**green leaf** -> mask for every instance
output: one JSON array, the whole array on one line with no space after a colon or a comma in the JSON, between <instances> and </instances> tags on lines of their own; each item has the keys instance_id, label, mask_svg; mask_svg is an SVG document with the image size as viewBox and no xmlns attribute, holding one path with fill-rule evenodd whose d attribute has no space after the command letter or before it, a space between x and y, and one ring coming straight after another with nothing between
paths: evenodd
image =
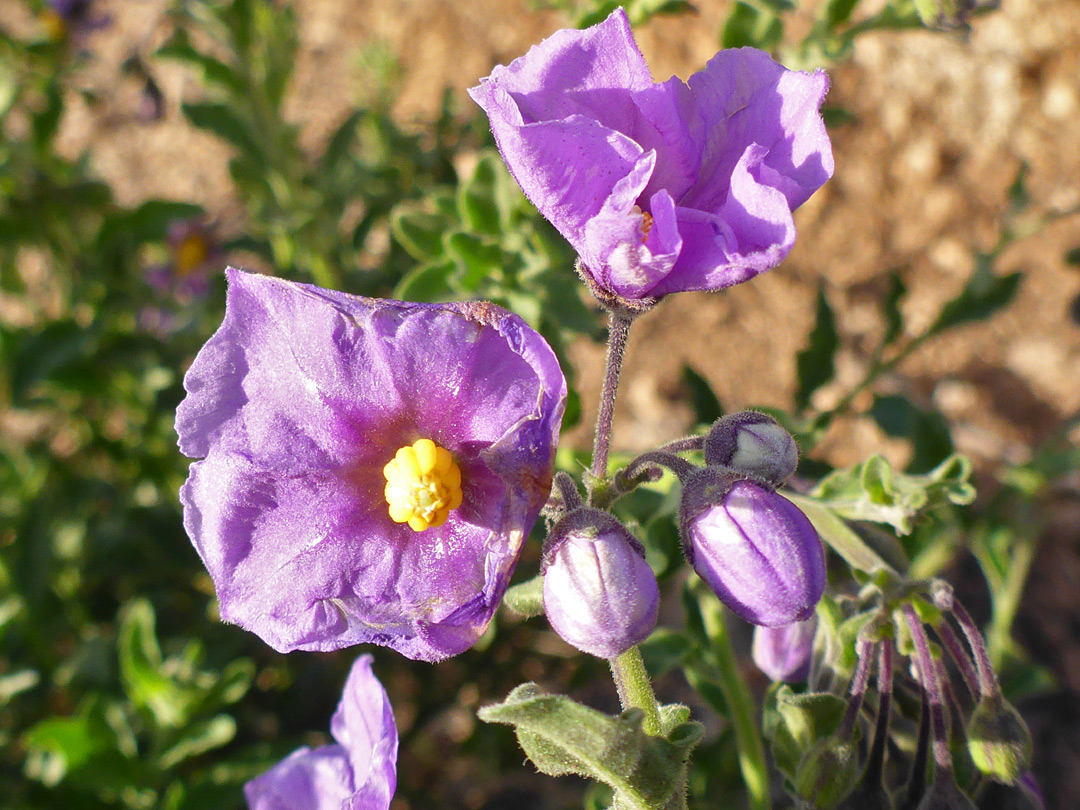
<instances>
[{"instance_id":1,"label":"green leaf","mask_svg":"<svg viewBox=\"0 0 1080 810\"><path fill-rule=\"evenodd\" d=\"M774 684L766 694L763 709L763 736L769 741L776 765L788 778L793 780L801 760L819 739L823 739L834 732L838 727L846 706L844 699L829 693L817 693L795 694L787 684Z\"/></svg>"},{"instance_id":2,"label":"green leaf","mask_svg":"<svg viewBox=\"0 0 1080 810\"><path fill-rule=\"evenodd\" d=\"M255 136L245 121L228 105L219 103L185 103L181 109L193 126L213 133L237 148L242 153L261 161L262 151Z\"/></svg>"},{"instance_id":3,"label":"green leaf","mask_svg":"<svg viewBox=\"0 0 1080 810\"><path fill-rule=\"evenodd\" d=\"M543 614L543 578L541 574L527 581L510 587L506 592L503 599L503 604L512 611L526 618L537 616Z\"/></svg>"},{"instance_id":4,"label":"green leaf","mask_svg":"<svg viewBox=\"0 0 1080 810\"><path fill-rule=\"evenodd\" d=\"M674 727L668 738L652 737L642 731L643 712L633 708L619 716L608 716L561 695L549 695L532 683L517 687L503 703L482 707L477 714L486 722L512 725L526 754L539 770L550 775L578 774L611 785L623 807L646 810L675 807L682 798L687 759L704 732L699 723L685 722Z\"/></svg>"},{"instance_id":5,"label":"green leaf","mask_svg":"<svg viewBox=\"0 0 1080 810\"><path fill-rule=\"evenodd\" d=\"M979 254L976 258L975 269L961 293L946 304L929 330L929 334L936 334L968 322L985 320L1010 303L1016 294L1023 277L1021 271L1000 277L992 273L992 258L985 254Z\"/></svg>"},{"instance_id":6,"label":"green leaf","mask_svg":"<svg viewBox=\"0 0 1080 810\"><path fill-rule=\"evenodd\" d=\"M446 239L446 254L453 260L459 271L456 279L465 290L473 292L486 280L496 278L501 272L503 264L503 253L499 246L491 244L477 236L459 231L452 234Z\"/></svg>"},{"instance_id":7,"label":"green leaf","mask_svg":"<svg viewBox=\"0 0 1080 810\"><path fill-rule=\"evenodd\" d=\"M824 17L829 27L834 28L844 23L849 19L855 8L858 4L859 0L828 0L825 6L824 13Z\"/></svg>"},{"instance_id":8,"label":"green leaf","mask_svg":"<svg viewBox=\"0 0 1080 810\"><path fill-rule=\"evenodd\" d=\"M831 548L850 566L861 571L872 573L880 569L890 567L883 556L866 543L862 538L828 507L810 498L785 491L785 496L799 507L811 522L823 541Z\"/></svg>"},{"instance_id":9,"label":"green leaf","mask_svg":"<svg viewBox=\"0 0 1080 810\"><path fill-rule=\"evenodd\" d=\"M63 101L59 83L58 76L53 76L45 90L45 108L34 114L31 120L31 132L34 145L40 150L45 150L58 129L63 110Z\"/></svg>"},{"instance_id":10,"label":"green leaf","mask_svg":"<svg viewBox=\"0 0 1080 810\"><path fill-rule=\"evenodd\" d=\"M910 534L913 519L922 512L946 504L966 505L975 499L975 489L969 481L972 470L970 461L961 455L952 455L928 473L915 475L895 471L883 456L875 455L855 467L836 471L821 481L810 495L817 504L843 518L889 524L900 534ZM802 506L806 499L792 496L793 501Z\"/></svg>"},{"instance_id":11,"label":"green leaf","mask_svg":"<svg viewBox=\"0 0 1080 810\"><path fill-rule=\"evenodd\" d=\"M195 49L183 31L178 29L171 40L157 50L155 56L184 62L201 70L204 81L210 84L215 84L238 93L245 92L244 84L233 69L216 58Z\"/></svg>"},{"instance_id":12,"label":"green leaf","mask_svg":"<svg viewBox=\"0 0 1080 810\"><path fill-rule=\"evenodd\" d=\"M522 195L497 152L485 151L469 177L461 182L458 188L458 207L462 221L467 230L498 238L510 226L513 211L521 202Z\"/></svg>"},{"instance_id":13,"label":"green leaf","mask_svg":"<svg viewBox=\"0 0 1080 810\"><path fill-rule=\"evenodd\" d=\"M390 215L390 222L392 234L410 256L420 261L427 262L442 258L444 254L443 234L454 227L454 223L442 214L423 211L412 204L396 206Z\"/></svg>"},{"instance_id":14,"label":"green leaf","mask_svg":"<svg viewBox=\"0 0 1080 810\"><path fill-rule=\"evenodd\" d=\"M798 384L795 395L796 410L802 411L806 409L814 392L834 377L834 358L839 345L839 337L835 324L835 317L826 297L823 285L818 288L815 324L810 334L808 347L798 354L796 359Z\"/></svg>"},{"instance_id":15,"label":"green leaf","mask_svg":"<svg viewBox=\"0 0 1080 810\"><path fill-rule=\"evenodd\" d=\"M148 241L161 240L166 237L168 226L174 222L199 218L205 213L201 206L195 204L160 200L149 200L135 208L112 215L104 222L98 236L99 245L108 246L121 241L136 245Z\"/></svg>"},{"instance_id":16,"label":"green leaf","mask_svg":"<svg viewBox=\"0 0 1080 810\"><path fill-rule=\"evenodd\" d=\"M690 398L697 422L701 424L710 425L724 415L723 408L707 380L689 365L684 364L682 371L682 383L690 391Z\"/></svg>"},{"instance_id":17,"label":"green leaf","mask_svg":"<svg viewBox=\"0 0 1080 810\"><path fill-rule=\"evenodd\" d=\"M772 10L758 8L741 0L737 0L723 27L721 34L721 43L724 48L752 47L769 50L776 46L783 38L783 22ZM764 1L762 5L773 5Z\"/></svg>"},{"instance_id":18,"label":"green leaf","mask_svg":"<svg viewBox=\"0 0 1080 810\"><path fill-rule=\"evenodd\" d=\"M226 745L234 738L236 731L236 723L232 716L221 714L214 717L189 724L184 728L181 738L161 754L158 760L159 769L166 770L175 766L186 759Z\"/></svg>"},{"instance_id":19,"label":"green leaf","mask_svg":"<svg viewBox=\"0 0 1080 810\"><path fill-rule=\"evenodd\" d=\"M905 439L912 443L913 456L907 468L910 472L926 472L950 455L954 448L948 423L938 411L920 409L908 398L897 395L876 395L869 413L888 436Z\"/></svg>"},{"instance_id":20,"label":"green leaf","mask_svg":"<svg viewBox=\"0 0 1080 810\"><path fill-rule=\"evenodd\" d=\"M882 301L882 312L885 322L885 333L882 339L882 345L889 345L903 332L903 317L900 308L900 303L907 291L906 286L899 271L893 271L889 277L889 286L885 296Z\"/></svg>"},{"instance_id":21,"label":"green leaf","mask_svg":"<svg viewBox=\"0 0 1080 810\"><path fill-rule=\"evenodd\" d=\"M155 619L152 606L146 599L136 599L126 605L121 615L117 644L119 653L121 677L129 698L137 706L149 711L158 725L164 727L179 727L185 725L195 696L174 682L162 672L162 657L155 633Z\"/></svg>"}]
</instances>

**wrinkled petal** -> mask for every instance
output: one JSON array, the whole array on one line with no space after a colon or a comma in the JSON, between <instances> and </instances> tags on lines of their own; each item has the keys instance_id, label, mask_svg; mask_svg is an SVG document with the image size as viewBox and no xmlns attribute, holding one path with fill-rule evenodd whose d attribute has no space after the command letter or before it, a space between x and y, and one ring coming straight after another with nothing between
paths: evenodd
<instances>
[{"instance_id":1,"label":"wrinkled petal","mask_svg":"<svg viewBox=\"0 0 1080 810\"><path fill-rule=\"evenodd\" d=\"M438 660L468 648L483 631L506 586L524 540L548 494L566 386L554 354L540 336L512 314L490 304L421 305L365 299L231 270L225 321L198 356L184 380L189 396L177 410L181 451L198 458L181 493L187 530L216 585L223 618L256 632L277 650L331 650L362 642L386 644L413 658ZM442 526L419 533L389 518L382 470L398 448L428 437L451 452L462 472L464 501Z\"/></svg>"},{"instance_id":2,"label":"wrinkled petal","mask_svg":"<svg viewBox=\"0 0 1080 810\"><path fill-rule=\"evenodd\" d=\"M832 152L819 109L828 85L826 74L789 72L762 52L747 48L721 52L686 84L674 77L663 83L652 83L632 36L625 13L620 7L601 24L582 31L560 31L506 67L499 66L470 93L489 116L495 139L510 171L529 198L573 246L596 286L617 297L636 299L689 290L714 290L744 281L782 261L795 241L792 212L833 174ZM652 229L644 214L667 226Z\"/></svg>"},{"instance_id":3,"label":"wrinkled petal","mask_svg":"<svg viewBox=\"0 0 1080 810\"><path fill-rule=\"evenodd\" d=\"M346 752L351 766L356 792L363 797L363 803L353 803L360 810L384 810L388 807L396 786L396 765L398 746L398 735L389 699L384 688L372 671L372 655L363 655L355 661L347 679L339 705L331 720L331 733Z\"/></svg>"},{"instance_id":4,"label":"wrinkled petal","mask_svg":"<svg viewBox=\"0 0 1080 810\"><path fill-rule=\"evenodd\" d=\"M243 789L249 810L341 810L343 805L354 793L352 773L347 756L342 746L333 745L312 749L305 747L298 749L265 773L248 782Z\"/></svg>"}]
</instances>

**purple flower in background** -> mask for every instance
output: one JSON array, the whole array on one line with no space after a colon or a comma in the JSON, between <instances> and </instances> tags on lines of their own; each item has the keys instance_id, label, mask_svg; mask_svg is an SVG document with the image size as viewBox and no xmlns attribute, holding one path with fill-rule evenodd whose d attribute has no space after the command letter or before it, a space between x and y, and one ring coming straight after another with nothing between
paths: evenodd
<instances>
[{"instance_id":1,"label":"purple flower in background","mask_svg":"<svg viewBox=\"0 0 1080 810\"><path fill-rule=\"evenodd\" d=\"M643 547L626 528L608 513L589 508L572 511L561 519L552 530L544 562L543 598L546 615L553 628L565 641L582 651L604 658L615 658L648 637L656 625L659 605L659 592L656 578L646 560Z\"/></svg>"},{"instance_id":2,"label":"purple flower in background","mask_svg":"<svg viewBox=\"0 0 1080 810\"><path fill-rule=\"evenodd\" d=\"M371 669L372 657L365 654L356 660L347 679L339 705L331 721L331 733L337 743L313 749L306 747L299 748L271 769L245 785L244 792L250 810L386 810L395 791L398 736L388 696Z\"/></svg>"},{"instance_id":3,"label":"purple flower in background","mask_svg":"<svg viewBox=\"0 0 1080 810\"><path fill-rule=\"evenodd\" d=\"M223 620L251 629L277 650L334 650L365 641L391 647L413 659L440 660L469 648L484 630L504 592L523 543L549 493L556 443L568 388L554 354L543 338L516 316L486 302L428 305L362 298L230 269L225 321L196 358L184 381L188 395L178 408L176 424L182 453L197 459L181 492L186 529L216 585Z\"/></svg>"},{"instance_id":4,"label":"purple flower in background","mask_svg":"<svg viewBox=\"0 0 1080 810\"><path fill-rule=\"evenodd\" d=\"M62 42L70 36L79 37L93 31L110 25L111 18L104 16L92 17L91 12L92 0L47 0L46 7L41 17L49 38L56 42Z\"/></svg>"},{"instance_id":5,"label":"purple flower in background","mask_svg":"<svg viewBox=\"0 0 1080 810\"><path fill-rule=\"evenodd\" d=\"M755 627L752 645L752 657L758 668L772 680L778 682L794 682L805 681L809 674L814 639L817 623L816 616L812 616L807 620L773 628L761 626Z\"/></svg>"},{"instance_id":6,"label":"purple flower in background","mask_svg":"<svg viewBox=\"0 0 1080 810\"><path fill-rule=\"evenodd\" d=\"M732 480L730 476L706 467L684 483L680 511L680 525L689 562L729 609L748 622L768 627L779 627L810 618L823 593L826 579L824 553L820 538L807 517L794 504L772 490L748 480Z\"/></svg>"},{"instance_id":7,"label":"purple flower in background","mask_svg":"<svg viewBox=\"0 0 1080 810\"><path fill-rule=\"evenodd\" d=\"M200 218L173 221L166 231L166 243L169 253L169 262L154 266L146 271L147 282L160 294L174 297L181 303L187 303L205 296L209 289L209 275L219 271L222 249L212 227Z\"/></svg>"},{"instance_id":8,"label":"purple flower in background","mask_svg":"<svg viewBox=\"0 0 1080 810\"><path fill-rule=\"evenodd\" d=\"M831 146L819 110L828 85L826 74L788 71L763 52L749 48L723 50L686 83L676 77L654 85L622 8L591 29L558 31L508 66L499 66L469 94L487 112L500 152L523 191L579 253L584 271L599 294L631 300L690 290L713 290L740 283L778 264L792 248L796 236L792 215L833 173Z\"/></svg>"}]
</instances>

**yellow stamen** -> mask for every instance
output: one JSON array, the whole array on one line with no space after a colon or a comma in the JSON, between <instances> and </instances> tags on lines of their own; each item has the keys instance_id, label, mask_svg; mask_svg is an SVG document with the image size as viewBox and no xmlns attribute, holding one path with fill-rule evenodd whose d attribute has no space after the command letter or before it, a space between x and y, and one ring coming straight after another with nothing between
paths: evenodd
<instances>
[{"instance_id":1,"label":"yellow stamen","mask_svg":"<svg viewBox=\"0 0 1080 810\"><path fill-rule=\"evenodd\" d=\"M174 249L176 273L181 277L185 277L203 265L207 260L209 253L209 246L203 236L198 233L192 233L184 238Z\"/></svg>"},{"instance_id":2,"label":"yellow stamen","mask_svg":"<svg viewBox=\"0 0 1080 810\"><path fill-rule=\"evenodd\" d=\"M384 492L391 519L398 523L406 523L416 532L440 526L447 520L450 511L459 507L463 500L460 470L449 452L429 439L424 438L398 450L393 458L382 470L387 483Z\"/></svg>"}]
</instances>

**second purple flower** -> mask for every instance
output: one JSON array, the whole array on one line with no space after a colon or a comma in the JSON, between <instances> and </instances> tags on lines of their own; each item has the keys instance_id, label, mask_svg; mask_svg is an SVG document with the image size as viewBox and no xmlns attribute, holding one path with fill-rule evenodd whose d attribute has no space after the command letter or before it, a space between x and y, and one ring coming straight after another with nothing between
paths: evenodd
<instances>
[{"instance_id":1,"label":"second purple flower","mask_svg":"<svg viewBox=\"0 0 1080 810\"><path fill-rule=\"evenodd\" d=\"M255 632L277 650L332 650L363 642L387 645L415 659L440 660L469 648L482 633L502 597L524 541L548 495L567 388L558 362L545 340L516 316L488 303L427 305L368 299L230 269L225 321L199 354L184 380L188 395L176 412L181 451L197 460L181 493L185 526L215 584L223 618Z\"/></svg>"},{"instance_id":2,"label":"second purple flower","mask_svg":"<svg viewBox=\"0 0 1080 810\"><path fill-rule=\"evenodd\" d=\"M499 66L470 94L488 115L501 153L523 191L578 252L584 269L598 294L633 300L689 290L714 290L742 282L778 264L792 248L796 234L791 214L833 174L831 145L819 112L828 84L826 74L788 71L758 49L723 50L686 83L676 77L654 85L622 8L604 22L586 30L560 30L508 66Z\"/></svg>"}]
</instances>

